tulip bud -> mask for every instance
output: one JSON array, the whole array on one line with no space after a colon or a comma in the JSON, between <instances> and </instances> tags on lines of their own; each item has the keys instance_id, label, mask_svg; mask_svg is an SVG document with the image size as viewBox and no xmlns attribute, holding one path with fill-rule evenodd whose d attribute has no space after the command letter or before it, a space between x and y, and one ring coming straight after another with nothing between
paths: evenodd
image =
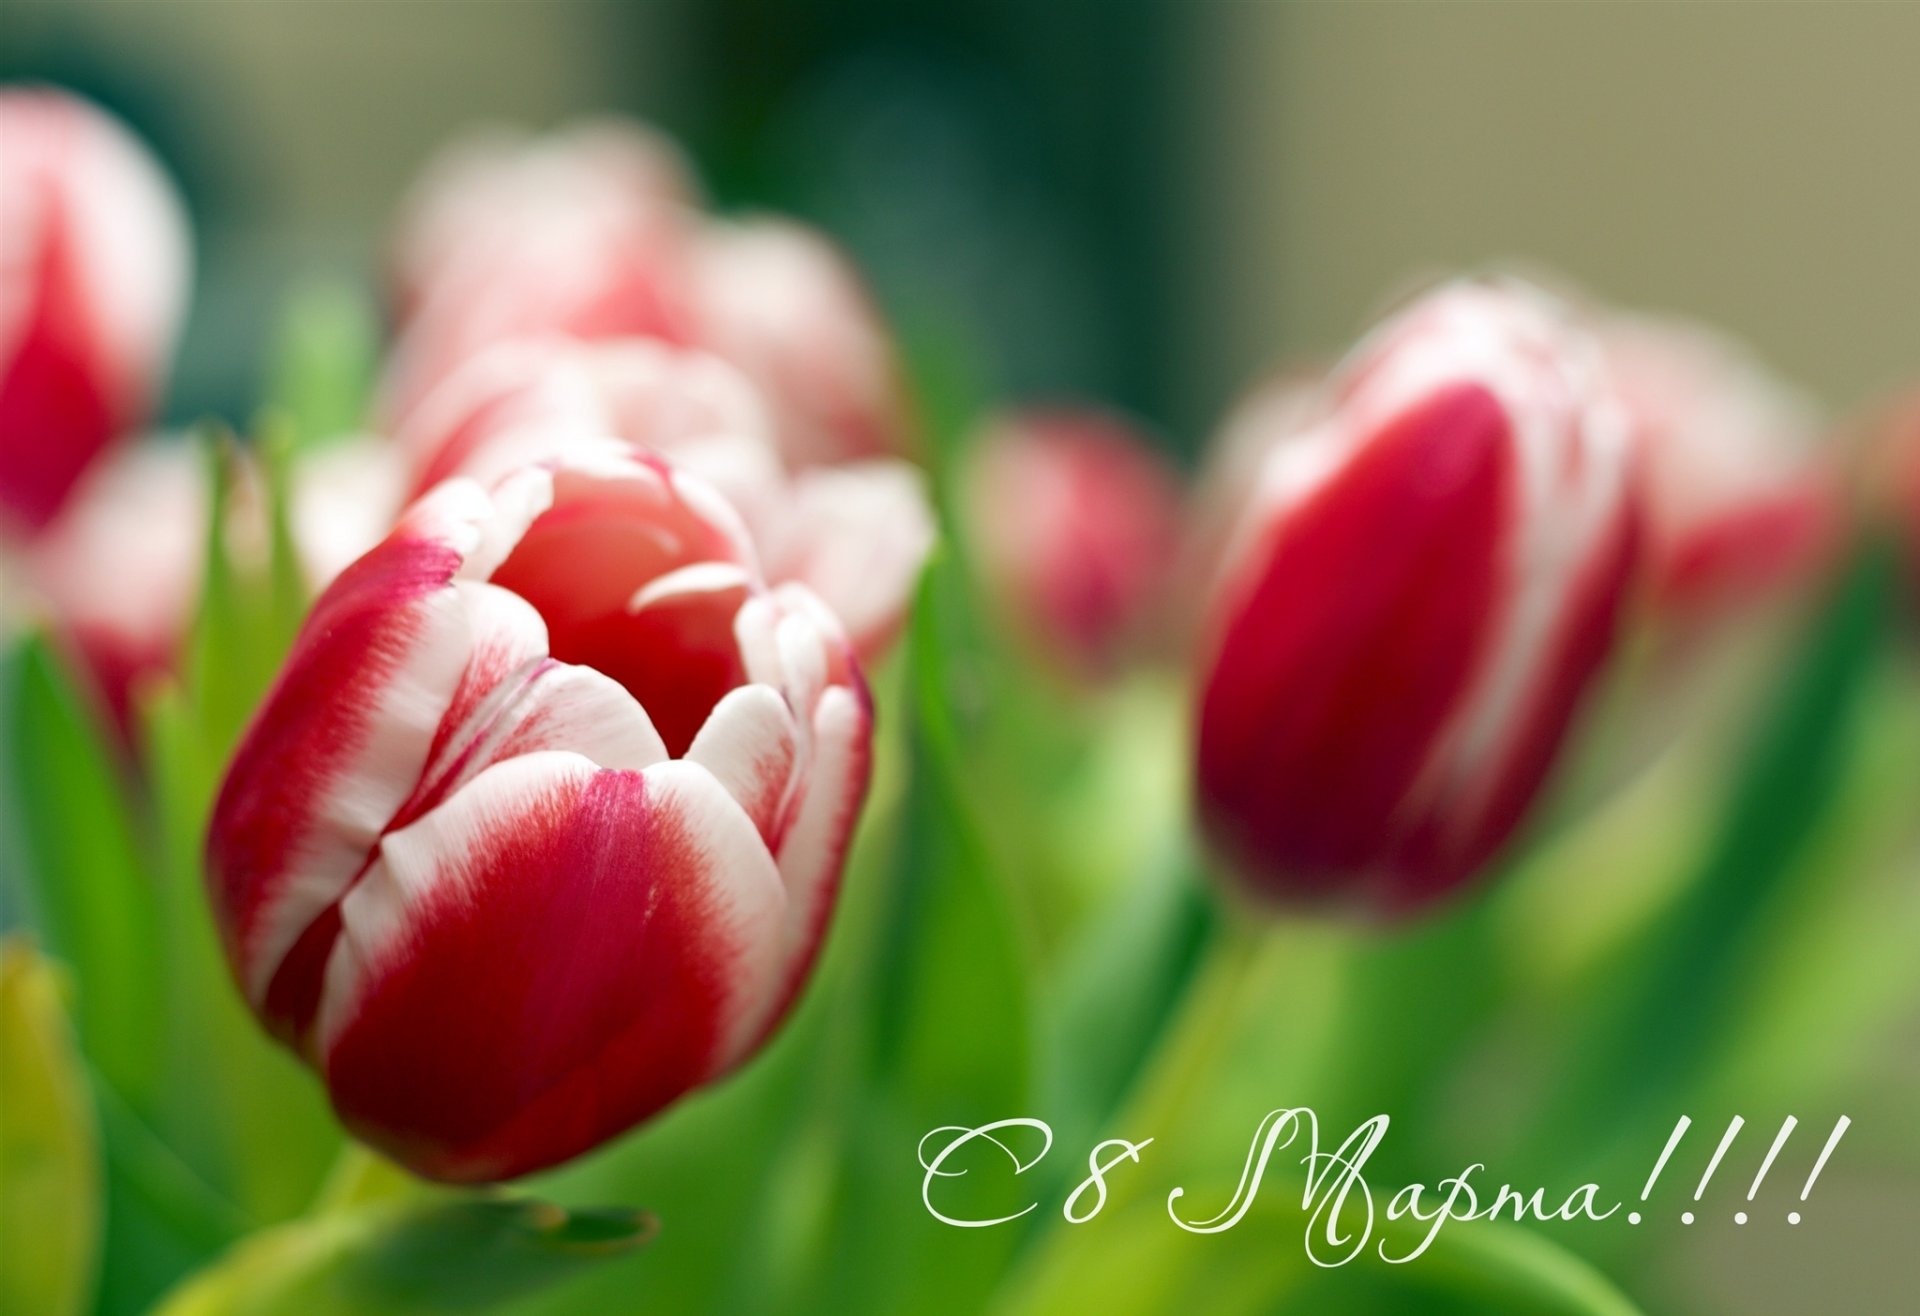
<instances>
[{"instance_id":1,"label":"tulip bud","mask_svg":"<svg viewBox=\"0 0 1920 1316\"><path fill-rule=\"evenodd\" d=\"M1456 887L1488 862L1522 818L1610 646L1636 552L1638 501L1628 429L1608 387L1597 347L1547 295L1514 283L1460 283L1430 293L1373 334L1333 376L1315 423L1271 455L1213 601L1198 712L1198 806L1213 843L1260 894L1280 900L1360 902L1404 912Z\"/></svg>"},{"instance_id":2,"label":"tulip bud","mask_svg":"<svg viewBox=\"0 0 1920 1316\"><path fill-rule=\"evenodd\" d=\"M975 442L970 453L965 509L984 581L1013 626L1041 650L1073 670L1095 677L1113 672L1160 614L1179 544L1181 488L1177 475L1127 422L1093 411L1037 410L998 420Z\"/></svg>"},{"instance_id":3,"label":"tulip bud","mask_svg":"<svg viewBox=\"0 0 1920 1316\"><path fill-rule=\"evenodd\" d=\"M608 435L661 454L716 487L745 519L769 580L801 582L818 594L845 627L863 660L878 656L899 629L915 581L934 537L922 474L903 461L890 458L785 471L766 400L743 373L715 356L637 338L587 343L544 338L504 343L468 363L425 400L399 434L422 490L453 474L488 482L519 465L556 457L582 441Z\"/></svg>"},{"instance_id":4,"label":"tulip bud","mask_svg":"<svg viewBox=\"0 0 1920 1316\"><path fill-rule=\"evenodd\" d=\"M183 314L190 260L186 223L179 197L146 150L116 121L85 101L52 89L0 90L0 531L24 540L50 522L99 452L143 423L158 391Z\"/></svg>"},{"instance_id":5,"label":"tulip bud","mask_svg":"<svg viewBox=\"0 0 1920 1316\"><path fill-rule=\"evenodd\" d=\"M1700 326L1623 315L1604 326L1602 345L1646 466L1647 564L1651 603L1668 622L1713 617L1743 604L1780 597L1814 576L1836 546L1840 522L1838 482L1822 458L1822 426L1812 402L1773 378L1738 344Z\"/></svg>"},{"instance_id":6,"label":"tulip bud","mask_svg":"<svg viewBox=\"0 0 1920 1316\"><path fill-rule=\"evenodd\" d=\"M462 1183L512 1178L577 1156L744 1062L783 1018L810 969L834 903L846 844L866 791L872 713L861 676L830 614L799 586L765 587L743 527L712 488L656 459L613 444L512 473L489 490L457 477L436 487L320 598L229 768L208 837L209 893L234 973L252 1008L322 1076L341 1119L358 1135L422 1175Z\"/></svg>"}]
</instances>

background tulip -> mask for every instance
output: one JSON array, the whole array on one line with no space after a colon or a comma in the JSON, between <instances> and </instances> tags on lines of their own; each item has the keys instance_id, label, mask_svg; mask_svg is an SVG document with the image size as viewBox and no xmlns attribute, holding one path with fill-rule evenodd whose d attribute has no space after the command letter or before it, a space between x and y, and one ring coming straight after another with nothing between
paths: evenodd
<instances>
[{"instance_id":1,"label":"background tulip","mask_svg":"<svg viewBox=\"0 0 1920 1316\"><path fill-rule=\"evenodd\" d=\"M908 447L905 401L889 334L851 263L822 235L786 220L758 219L750 222L708 224L696 250L695 289L700 341L740 367L758 383L771 401L782 450L794 466L835 463L898 452Z\"/></svg>"},{"instance_id":2,"label":"background tulip","mask_svg":"<svg viewBox=\"0 0 1920 1316\"><path fill-rule=\"evenodd\" d=\"M1461 283L1430 293L1373 334L1331 378L1321 418L1270 458L1214 603L1201 692L1198 737L1198 805L1214 844L1264 896L1365 903L1393 912L1436 898L1484 866L1524 814L1609 646L1632 565L1638 512L1629 435L1594 345L1556 301L1518 284Z\"/></svg>"},{"instance_id":3,"label":"background tulip","mask_svg":"<svg viewBox=\"0 0 1920 1316\"><path fill-rule=\"evenodd\" d=\"M206 564L209 508L207 455L200 445L178 438L153 438L120 449L88 471L66 506L22 554L22 575L36 606L79 660L113 719L129 737L134 733L134 688L141 677L175 670L196 607ZM301 452L292 463L290 524L305 584L317 591L385 534L400 503L400 467L390 445L363 437ZM235 453L235 486L223 532L229 554L249 570L265 569L270 535L260 473L244 453Z\"/></svg>"},{"instance_id":4,"label":"background tulip","mask_svg":"<svg viewBox=\"0 0 1920 1316\"><path fill-rule=\"evenodd\" d=\"M662 454L719 489L747 522L769 580L803 582L838 616L863 659L877 656L896 634L934 533L923 476L899 458L882 458L789 470L783 460L766 399L745 375L718 357L642 338L587 343L547 337L504 343L469 362L423 403L399 435L420 490L455 473L488 482L518 465L563 454L578 443L610 436Z\"/></svg>"},{"instance_id":5,"label":"background tulip","mask_svg":"<svg viewBox=\"0 0 1920 1316\"><path fill-rule=\"evenodd\" d=\"M118 122L82 99L51 89L0 90L0 532L22 540L50 522L100 451L144 422L155 399L183 314L190 262L186 222L178 195L149 154Z\"/></svg>"},{"instance_id":6,"label":"background tulip","mask_svg":"<svg viewBox=\"0 0 1920 1316\"><path fill-rule=\"evenodd\" d=\"M691 185L665 140L636 125L595 121L541 140L494 135L455 144L430 164L404 210L396 241L396 289L403 329L389 373L386 408L391 417L403 420L428 392L473 356L500 342L528 335L563 334L588 339L637 335L686 342L694 335L691 272L695 218Z\"/></svg>"},{"instance_id":7,"label":"background tulip","mask_svg":"<svg viewBox=\"0 0 1920 1316\"><path fill-rule=\"evenodd\" d=\"M1038 409L1011 415L991 424L970 450L965 504L972 538L986 582L1014 625L1047 654L1072 669L1093 676L1113 671L1163 608L1181 536L1181 487L1176 473L1125 421L1100 411Z\"/></svg>"},{"instance_id":8,"label":"background tulip","mask_svg":"<svg viewBox=\"0 0 1920 1316\"><path fill-rule=\"evenodd\" d=\"M1840 521L1837 483L1825 457L1821 419L1812 401L1771 376L1743 347L1702 325L1623 315L1606 323L1602 335L1608 363L1644 455L1647 498L1647 564L1651 603L1670 621L1711 618L1739 605L1778 597L1815 575L1837 543Z\"/></svg>"},{"instance_id":9,"label":"background tulip","mask_svg":"<svg viewBox=\"0 0 1920 1316\"><path fill-rule=\"evenodd\" d=\"M457 368L492 346L524 337L561 336L590 341L638 337L707 348L745 372L762 391L782 456L794 468L889 454L907 447L905 408L891 336L853 268L827 239L800 225L783 220L718 221L701 214L696 186L672 147L640 125L600 121L534 140L495 136L455 145L428 168L402 216L396 244L395 281L403 331L387 387L387 414L411 426L411 411Z\"/></svg>"},{"instance_id":10,"label":"background tulip","mask_svg":"<svg viewBox=\"0 0 1920 1316\"><path fill-rule=\"evenodd\" d=\"M782 1018L812 963L835 898L845 846L866 788L871 717L863 681L831 615L799 586L766 589L740 522L709 487L649 457L611 446L512 474L489 491L464 478L442 483L321 597L230 767L208 840L210 891L236 977L259 1016L322 1075L344 1123L418 1173L459 1182L510 1178L582 1153L744 1061Z\"/></svg>"}]
</instances>

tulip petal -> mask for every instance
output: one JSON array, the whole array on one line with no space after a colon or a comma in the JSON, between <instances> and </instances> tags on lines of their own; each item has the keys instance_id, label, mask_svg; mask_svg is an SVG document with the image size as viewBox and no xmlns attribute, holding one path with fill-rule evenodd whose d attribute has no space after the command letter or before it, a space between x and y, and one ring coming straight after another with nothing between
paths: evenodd
<instances>
[{"instance_id":1,"label":"tulip petal","mask_svg":"<svg viewBox=\"0 0 1920 1316\"><path fill-rule=\"evenodd\" d=\"M214 811L208 846L210 892L242 987L259 1006L280 963L314 918L335 901L365 864L384 827L412 793L467 665L470 633L467 609L449 582L459 565L459 549L442 539L413 537L405 527L342 574L315 606L281 675L235 756Z\"/></svg>"},{"instance_id":2,"label":"tulip petal","mask_svg":"<svg viewBox=\"0 0 1920 1316\"><path fill-rule=\"evenodd\" d=\"M1476 670L1495 619L1503 514L1515 495L1507 418L1495 397L1476 385L1459 385L1407 411L1271 525L1262 574L1235 604L1201 710L1201 791L1218 837L1242 864L1283 869L1287 880L1312 890L1338 882L1386 851L1408 788L1428 759L1428 747Z\"/></svg>"},{"instance_id":3,"label":"tulip petal","mask_svg":"<svg viewBox=\"0 0 1920 1316\"><path fill-rule=\"evenodd\" d=\"M766 534L766 568L769 579L804 583L837 615L860 655L868 660L885 650L898 633L913 589L936 536L922 472L904 461L874 460L837 467L814 467L796 475L784 508Z\"/></svg>"},{"instance_id":4,"label":"tulip petal","mask_svg":"<svg viewBox=\"0 0 1920 1316\"><path fill-rule=\"evenodd\" d=\"M787 823L791 792L800 758L799 736L791 709L781 694L769 686L756 684L737 688L721 699L700 729L684 757L707 768L745 810L771 851L778 847Z\"/></svg>"},{"instance_id":5,"label":"tulip petal","mask_svg":"<svg viewBox=\"0 0 1920 1316\"><path fill-rule=\"evenodd\" d=\"M784 943L785 981L764 1025L768 1030L778 1021L806 978L821 945L843 871L845 855L868 788L871 769L871 713L861 692L837 685L824 690L813 716L813 757L805 778L805 794L776 853L788 899Z\"/></svg>"},{"instance_id":6,"label":"tulip petal","mask_svg":"<svg viewBox=\"0 0 1920 1316\"><path fill-rule=\"evenodd\" d=\"M481 773L438 809L383 841L380 859L342 904L342 934L328 969L320 1031L322 1060L337 1110L354 1131L423 1175L467 1182L513 1177L574 1156L660 1109L742 1051L741 1029L759 1027L776 983L787 900L771 858L739 808L705 769L665 762L642 773L603 771L577 755L550 751L516 758Z\"/></svg>"}]
</instances>

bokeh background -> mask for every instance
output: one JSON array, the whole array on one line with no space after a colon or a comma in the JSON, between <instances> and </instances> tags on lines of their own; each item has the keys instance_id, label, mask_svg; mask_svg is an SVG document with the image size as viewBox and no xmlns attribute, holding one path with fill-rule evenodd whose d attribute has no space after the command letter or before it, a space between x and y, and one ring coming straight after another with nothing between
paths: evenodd
<instances>
[{"instance_id":1,"label":"bokeh background","mask_svg":"<svg viewBox=\"0 0 1920 1316\"><path fill-rule=\"evenodd\" d=\"M198 228L198 290L169 410L180 422L213 412L241 421L254 401L284 293L319 281L366 293L397 198L430 152L455 132L489 120L540 126L607 110L651 118L685 142L724 208L777 208L811 218L851 247L904 332L956 336L1000 395L1105 398L1146 417L1174 451L1193 457L1235 393L1268 367L1336 352L1396 290L1437 270L1520 259L1619 301L1720 322L1840 414L1911 378L1920 356L1920 4L1285 4L1263 0L810 0L337 0L12 0L0 22L0 77L57 80L127 117L178 174ZM1854 1164L1823 1179L1821 1227L1772 1250L1703 1227L1660 1282L1675 1310L1742 1310L1763 1295L1773 1309L1889 1310L1920 1223L1912 1172ZM1915 1009L1859 1129L1920 1106L1920 1009Z\"/></svg>"},{"instance_id":2,"label":"bokeh background","mask_svg":"<svg viewBox=\"0 0 1920 1316\"><path fill-rule=\"evenodd\" d=\"M1682 311L1724 324L1834 406L1890 388L1920 355L1920 155L1912 147L1920 112L1920 6L1905 4L1272 3L1267 0L927 0L395 0L13 0L0 72L56 78L123 112L180 172L200 227L203 274L175 409L183 416L244 403L270 326L275 286L314 276L363 276L400 191L437 143L479 120L545 125L581 113L616 109L653 118L688 143L723 205L788 209L829 227L859 255L896 316L962 320L1005 389L1025 395L1092 393L1141 411L1190 452L1236 388L1274 361L1336 351L1394 289L1430 270L1530 258L1622 303Z\"/></svg>"}]
</instances>

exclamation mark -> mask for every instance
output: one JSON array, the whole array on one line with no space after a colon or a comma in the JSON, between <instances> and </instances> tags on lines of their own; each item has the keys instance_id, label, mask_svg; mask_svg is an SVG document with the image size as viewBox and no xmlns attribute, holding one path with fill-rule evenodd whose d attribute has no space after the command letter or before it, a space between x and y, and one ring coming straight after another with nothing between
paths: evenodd
<instances>
[{"instance_id":1,"label":"exclamation mark","mask_svg":"<svg viewBox=\"0 0 1920 1316\"><path fill-rule=\"evenodd\" d=\"M1806 1181L1800 1196L1800 1201L1805 1202L1808 1198L1829 1157L1850 1125L1849 1117L1841 1116L1820 1154ZM1788 1214L1789 1224L1798 1224L1802 1218L1796 1210Z\"/></svg>"},{"instance_id":2,"label":"exclamation mark","mask_svg":"<svg viewBox=\"0 0 1920 1316\"><path fill-rule=\"evenodd\" d=\"M1776 1138L1768 1150L1747 1194L1748 1204L1753 1202L1772 1164L1797 1124L1796 1118L1790 1115L1785 1120ZM1735 1213L1735 1223L1742 1224L1747 1223L1748 1217L1745 1211Z\"/></svg>"},{"instance_id":3,"label":"exclamation mark","mask_svg":"<svg viewBox=\"0 0 1920 1316\"><path fill-rule=\"evenodd\" d=\"M1673 1152L1690 1126L1691 1122L1689 1117L1683 1115L1678 1121L1649 1176L1640 1195L1640 1199L1643 1203L1647 1201L1657 1180ZM1629 1224L1637 1224L1641 1222L1642 1216L1638 1211L1631 1211L1627 1217Z\"/></svg>"},{"instance_id":4,"label":"exclamation mark","mask_svg":"<svg viewBox=\"0 0 1920 1316\"><path fill-rule=\"evenodd\" d=\"M1743 1117L1734 1116L1720 1142L1717 1146L1699 1182L1694 1195L1694 1202L1699 1202L1724 1155L1744 1125ZM1692 1224L1695 1218L1692 1211L1682 1213L1681 1219L1683 1224Z\"/></svg>"}]
</instances>

